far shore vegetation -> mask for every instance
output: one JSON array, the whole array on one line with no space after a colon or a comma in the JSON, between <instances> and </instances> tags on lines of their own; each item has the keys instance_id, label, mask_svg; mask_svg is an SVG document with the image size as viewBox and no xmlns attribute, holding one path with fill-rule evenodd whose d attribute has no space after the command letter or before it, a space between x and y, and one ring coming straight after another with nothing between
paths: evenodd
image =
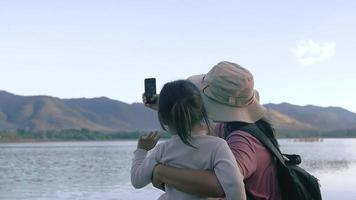
<instances>
[{"instance_id":1,"label":"far shore vegetation","mask_svg":"<svg viewBox=\"0 0 356 200\"><path fill-rule=\"evenodd\" d=\"M86 129L67 129L69 130L51 131L35 131L27 130L5 131L0 131L0 142L26 142L49 141L109 141L114 140L133 139L137 139L141 135L147 134L149 131L131 131L109 132L104 132L94 131ZM282 138L356 138L356 129L354 130L326 131L297 131L277 130L277 137ZM170 138L170 134L162 131L160 136L163 138Z\"/></svg>"},{"instance_id":2,"label":"far shore vegetation","mask_svg":"<svg viewBox=\"0 0 356 200\"><path fill-rule=\"evenodd\" d=\"M69 130L51 131L34 131L28 130L6 131L0 131L0 142L13 142L20 141L18 142L35 141L107 141L112 140L133 139L137 139L141 135L148 133L148 131L130 131L110 132L106 132L94 131L86 129L67 129ZM169 138L170 134L165 132L161 132L161 138Z\"/></svg>"}]
</instances>

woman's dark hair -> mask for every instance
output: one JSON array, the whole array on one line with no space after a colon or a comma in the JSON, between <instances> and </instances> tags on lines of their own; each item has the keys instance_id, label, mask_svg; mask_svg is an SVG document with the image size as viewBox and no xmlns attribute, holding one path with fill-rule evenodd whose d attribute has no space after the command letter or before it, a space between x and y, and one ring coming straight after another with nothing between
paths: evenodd
<instances>
[{"instance_id":1,"label":"woman's dark hair","mask_svg":"<svg viewBox=\"0 0 356 200\"><path fill-rule=\"evenodd\" d=\"M174 129L184 144L196 148L190 143L191 135L190 135L192 127L196 124L200 124L203 120L207 126L208 130L210 130L209 122L200 93L199 89L195 85L189 81L183 80L178 80L172 82L166 83L163 87L160 93L158 104L158 115L160 123L163 129L167 131L167 126Z\"/></svg>"},{"instance_id":2,"label":"woman's dark hair","mask_svg":"<svg viewBox=\"0 0 356 200\"><path fill-rule=\"evenodd\" d=\"M265 118L261 118L261 119L255 122L255 124L270 140L278 146L278 142L276 138L276 135L275 130L269 121ZM225 125L225 135L227 135L236 130L239 130L244 126L248 125L250 123L242 122L226 122Z\"/></svg>"}]
</instances>

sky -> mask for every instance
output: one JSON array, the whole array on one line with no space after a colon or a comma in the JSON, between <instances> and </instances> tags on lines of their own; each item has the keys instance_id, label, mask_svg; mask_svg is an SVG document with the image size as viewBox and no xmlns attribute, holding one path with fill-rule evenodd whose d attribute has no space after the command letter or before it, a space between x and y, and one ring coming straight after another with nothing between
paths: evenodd
<instances>
[{"instance_id":1,"label":"sky","mask_svg":"<svg viewBox=\"0 0 356 200\"><path fill-rule=\"evenodd\" d=\"M103 96L129 103L140 102L144 87L144 77L156 77L158 91L165 82L186 78L192 75L206 73L217 63L224 60L237 63L250 70L254 76L256 88L260 93L262 103L277 103L286 102L298 105L340 106L356 113L356 11L356 1L303 0L299 1L222 1L200 0L193 1L183 0L148 1L140 0L103 0L99 1L85 0L30 0L1 0L0 8L0 89L20 95L48 95L62 98L97 97Z\"/></svg>"}]
</instances>

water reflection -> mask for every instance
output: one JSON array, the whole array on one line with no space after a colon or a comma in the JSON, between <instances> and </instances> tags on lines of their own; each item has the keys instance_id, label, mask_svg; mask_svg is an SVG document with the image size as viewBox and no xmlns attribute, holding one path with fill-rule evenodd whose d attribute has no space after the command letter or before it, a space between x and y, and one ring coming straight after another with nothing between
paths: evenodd
<instances>
[{"instance_id":1,"label":"water reflection","mask_svg":"<svg viewBox=\"0 0 356 200\"><path fill-rule=\"evenodd\" d=\"M314 160L305 160L307 161L303 161L303 165L302 166L307 170L311 171L315 171L319 173L328 173L339 172L349 170L351 165L356 163L353 163L347 160L327 161L328 160L323 161L319 160L318 161Z\"/></svg>"},{"instance_id":2,"label":"water reflection","mask_svg":"<svg viewBox=\"0 0 356 200\"><path fill-rule=\"evenodd\" d=\"M328 173L344 171L349 170L351 166L356 163L356 139L325 139L321 142L303 142L297 141L290 139L285 139L283 140L279 140L282 152L293 154L298 154L302 156L302 162L301 166L307 170L311 172L324 173Z\"/></svg>"},{"instance_id":3,"label":"water reflection","mask_svg":"<svg viewBox=\"0 0 356 200\"><path fill-rule=\"evenodd\" d=\"M0 144L0 199L27 199L31 200L86 199L90 200L99 199L123 199L127 200L134 199L156 199L161 193L149 186L142 190L134 190L130 184L129 173L132 153L136 145L136 141L118 141L116 142L80 142L66 143ZM302 166L320 179L324 200L335 199L352 200L356 199L356 191L354 190L356 173L356 140L348 139L326 139L322 142L296 142L292 140L279 140L283 152L302 155Z\"/></svg>"}]
</instances>

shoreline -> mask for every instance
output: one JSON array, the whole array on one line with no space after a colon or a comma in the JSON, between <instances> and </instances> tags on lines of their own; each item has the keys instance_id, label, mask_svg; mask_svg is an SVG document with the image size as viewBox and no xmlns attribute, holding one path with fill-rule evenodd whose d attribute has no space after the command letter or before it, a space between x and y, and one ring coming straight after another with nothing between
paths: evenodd
<instances>
[{"instance_id":1,"label":"shoreline","mask_svg":"<svg viewBox=\"0 0 356 200\"><path fill-rule=\"evenodd\" d=\"M126 141L137 141L137 139L135 138L124 138L120 139L102 140L43 140L29 139L25 139L5 140L1 140L0 138L0 144L21 144L40 143L49 143L64 142L62 143L69 142L67 143L74 142L107 142ZM308 140L308 138L295 137L293 138L282 137L276 139L281 139L292 140L296 142L315 143L319 142L323 142L326 139L356 139L356 137L322 137L318 138L318 140ZM160 138L164 140L170 138Z\"/></svg>"},{"instance_id":2,"label":"shoreline","mask_svg":"<svg viewBox=\"0 0 356 200\"><path fill-rule=\"evenodd\" d=\"M47 143L64 142L106 142L123 141L134 141L138 140L133 138L132 139L128 138L124 138L122 139L104 140L42 140L30 139L12 140L0 140L0 144L4 144L19 143Z\"/></svg>"}]
</instances>

